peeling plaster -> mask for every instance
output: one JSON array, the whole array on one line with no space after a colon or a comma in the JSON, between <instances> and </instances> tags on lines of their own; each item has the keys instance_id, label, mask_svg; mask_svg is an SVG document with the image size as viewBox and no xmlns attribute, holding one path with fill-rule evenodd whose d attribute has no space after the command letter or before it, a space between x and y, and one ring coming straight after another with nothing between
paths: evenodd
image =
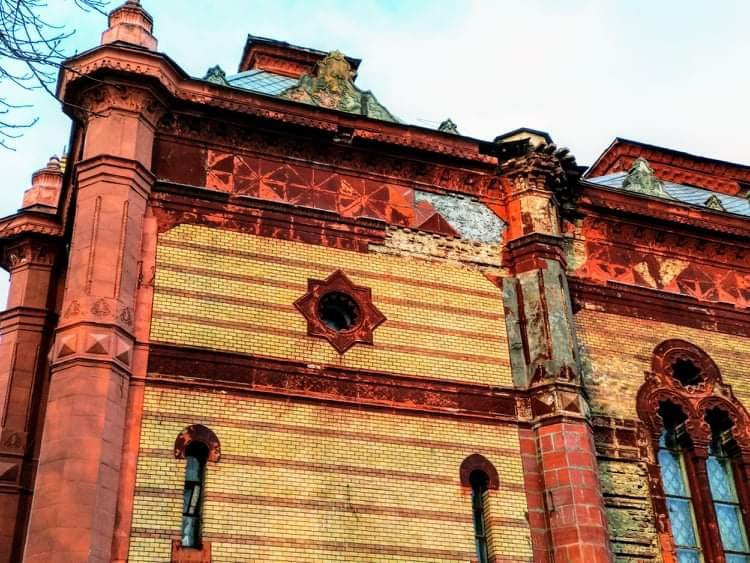
<instances>
[{"instance_id":1,"label":"peeling plaster","mask_svg":"<svg viewBox=\"0 0 750 563\"><path fill-rule=\"evenodd\" d=\"M463 239L491 243L499 243L505 224L495 213L482 203L470 197L455 195L441 195L425 192L415 191L416 202L425 201L432 205L460 235Z\"/></svg>"}]
</instances>

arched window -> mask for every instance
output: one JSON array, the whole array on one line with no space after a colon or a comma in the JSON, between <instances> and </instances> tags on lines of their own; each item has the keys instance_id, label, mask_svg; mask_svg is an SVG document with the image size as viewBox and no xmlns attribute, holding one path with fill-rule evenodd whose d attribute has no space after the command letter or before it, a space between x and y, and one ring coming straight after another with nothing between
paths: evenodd
<instances>
[{"instance_id":1,"label":"arched window","mask_svg":"<svg viewBox=\"0 0 750 563\"><path fill-rule=\"evenodd\" d=\"M486 474L479 470L474 470L470 476L470 481L472 489L472 505L475 541L478 563L489 563L485 515L486 509L485 502L485 498L487 491L488 478Z\"/></svg>"},{"instance_id":2,"label":"arched window","mask_svg":"<svg viewBox=\"0 0 750 563\"><path fill-rule=\"evenodd\" d=\"M173 550L181 548L188 548L192 550L205 548L201 535L201 514L205 491L204 485L207 461L218 462L220 455L220 443L213 431L202 425L191 425L183 430L178 436L175 442L174 453L176 458L185 460L185 474L183 494L182 521L180 539L173 542Z\"/></svg>"},{"instance_id":3,"label":"arched window","mask_svg":"<svg viewBox=\"0 0 750 563\"><path fill-rule=\"evenodd\" d=\"M201 520L200 522L202 500L204 485L204 475L205 465L208 455L208 448L202 442L192 442L187 447L185 452L186 466L183 499L183 507L181 541L183 547L201 547L200 533Z\"/></svg>"},{"instance_id":4,"label":"arched window","mask_svg":"<svg viewBox=\"0 0 750 563\"><path fill-rule=\"evenodd\" d=\"M732 424L724 412L717 409L707 412L706 419L712 429L712 436L709 455L706 464L711 496L718 524L722 546L727 563L750 563L750 550L743 520L740 501L737 489L737 481L730 452L737 449L731 430Z\"/></svg>"},{"instance_id":5,"label":"arched window","mask_svg":"<svg viewBox=\"0 0 750 563\"><path fill-rule=\"evenodd\" d=\"M662 548L680 563L719 561L730 563L750 563L748 536L750 501L750 415L734 397L730 387L722 382L718 368L706 353L689 343L677 339L661 343L655 350L652 368L638 394L638 413L652 432L657 470L661 479L652 480L652 498L658 521L670 524L666 529L672 533L663 536Z\"/></svg>"},{"instance_id":6,"label":"arched window","mask_svg":"<svg viewBox=\"0 0 750 563\"><path fill-rule=\"evenodd\" d=\"M701 559L701 553L699 535L696 526L695 511L688 476L684 452L679 442L679 428L672 428L661 433L659 444L658 459L661 477L678 560L681 563L698 563Z\"/></svg>"},{"instance_id":7,"label":"arched window","mask_svg":"<svg viewBox=\"0 0 750 563\"><path fill-rule=\"evenodd\" d=\"M478 563L489 563L489 529L487 523L488 508L487 503L490 490L497 490L499 486L499 480L497 472L493 465L485 458L478 454L472 454L463 461L460 468L460 479L463 486L471 488L473 528Z\"/></svg>"}]
</instances>

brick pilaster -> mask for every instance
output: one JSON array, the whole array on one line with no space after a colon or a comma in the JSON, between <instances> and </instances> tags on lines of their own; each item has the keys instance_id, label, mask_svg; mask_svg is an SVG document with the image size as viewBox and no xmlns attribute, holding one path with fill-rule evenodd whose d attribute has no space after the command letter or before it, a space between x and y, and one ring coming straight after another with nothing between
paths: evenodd
<instances>
[{"instance_id":1,"label":"brick pilaster","mask_svg":"<svg viewBox=\"0 0 750 563\"><path fill-rule=\"evenodd\" d=\"M531 149L528 154L502 164L505 203L510 217L503 254L503 264L514 274L502 281L514 384L528 391L527 401L522 411L532 430L522 431L521 439L526 491L535 561L606 563L612 560L603 499L599 482L595 447L580 375L578 350L567 279L559 212L555 193L566 190L566 174L554 145Z\"/></svg>"}]
</instances>

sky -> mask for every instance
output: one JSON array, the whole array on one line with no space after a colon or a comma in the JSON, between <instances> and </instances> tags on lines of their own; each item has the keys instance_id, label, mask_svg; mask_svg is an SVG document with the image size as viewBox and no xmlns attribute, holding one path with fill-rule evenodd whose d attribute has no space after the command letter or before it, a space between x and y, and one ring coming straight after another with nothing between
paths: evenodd
<instances>
[{"instance_id":1,"label":"sky","mask_svg":"<svg viewBox=\"0 0 750 563\"><path fill-rule=\"evenodd\" d=\"M456 0L296 0L140 0L153 17L159 48L193 76L203 76L208 67L218 64L229 74L235 73L248 32L326 51L337 49L362 60L356 84L373 92L379 100L403 121L433 127L449 116L465 135L490 140L500 134L524 126L548 131L558 145L570 147L580 164L589 165L618 136L725 160L750 164L750 74L747 67L750 60L750 2L743 0ZM13 143L14 151L0 149L0 217L16 212L32 173L67 145L70 123L56 100L42 92L20 92L0 81L0 97L33 106L17 112L18 119L38 117L38 123ZM42 13L47 20L77 30L64 47L71 54L96 46L107 23L104 15L79 10L72 0L49 0ZM8 276L0 272L0 299L4 300Z\"/></svg>"}]
</instances>

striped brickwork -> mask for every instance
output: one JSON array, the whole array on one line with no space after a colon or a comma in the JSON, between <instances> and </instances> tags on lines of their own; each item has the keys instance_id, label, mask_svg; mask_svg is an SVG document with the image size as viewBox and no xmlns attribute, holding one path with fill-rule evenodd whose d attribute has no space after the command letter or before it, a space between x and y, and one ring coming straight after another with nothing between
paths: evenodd
<instances>
[{"instance_id":1,"label":"striped brickwork","mask_svg":"<svg viewBox=\"0 0 750 563\"><path fill-rule=\"evenodd\" d=\"M152 341L222 350L350 368L375 370L430 378L506 386L512 386L500 291L479 271L451 265L389 255L359 253L191 225L181 225L159 236L151 337ZM292 303L307 291L308 279L324 279L340 268L356 284L372 288L373 302L388 318L374 333L374 345L357 345L341 356L324 339L307 337L306 321Z\"/></svg>"},{"instance_id":2,"label":"striped brickwork","mask_svg":"<svg viewBox=\"0 0 750 563\"><path fill-rule=\"evenodd\" d=\"M459 466L472 453L481 453L498 468L501 488L488 494L488 517L491 533L491 551L497 561L531 561L531 552L518 433L513 426L470 422L457 419L413 416L217 393L150 387L146 390L130 552L130 562L168 561L171 539L179 537L184 461L175 459L172 449L176 436L186 425L200 423L210 427L221 440L222 460L207 465L203 537L212 543L213 562L262 561L401 561L406 562L469 561L475 558L470 491L460 485Z\"/></svg>"},{"instance_id":3,"label":"striped brickwork","mask_svg":"<svg viewBox=\"0 0 750 563\"><path fill-rule=\"evenodd\" d=\"M669 339L682 339L697 345L711 357L719 368L723 381L731 386L736 396L746 407L750 405L750 382L747 355L750 348L750 339L662 322L646 320L584 309L576 315L579 341L582 345L582 358L585 364L586 384L594 413L621 418L636 418L636 394L644 382L644 372L650 370L654 348L663 341Z\"/></svg>"}]
</instances>

